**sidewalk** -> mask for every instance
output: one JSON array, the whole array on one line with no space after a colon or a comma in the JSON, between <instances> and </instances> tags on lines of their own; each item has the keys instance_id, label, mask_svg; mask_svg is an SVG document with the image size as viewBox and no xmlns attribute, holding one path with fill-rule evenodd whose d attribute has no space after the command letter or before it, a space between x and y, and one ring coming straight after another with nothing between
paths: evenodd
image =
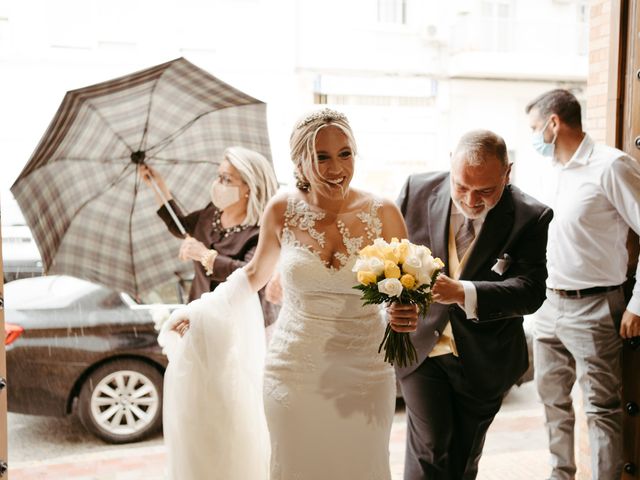
<instances>
[{"instance_id":1,"label":"sidewalk","mask_svg":"<svg viewBox=\"0 0 640 480\"><path fill-rule=\"evenodd\" d=\"M505 400L503 407L490 428L479 470L478 480L515 480L544 479L548 473L546 435L544 431L541 406L537 402L532 384L527 384L511 393ZM74 456L67 456L45 461L34 460L10 465L10 480L159 480L163 479L166 452L163 445L142 447L128 446L120 449ZM392 429L390 451L393 480L402 480L406 428L404 410L398 409Z\"/></svg>"}]
</instances>

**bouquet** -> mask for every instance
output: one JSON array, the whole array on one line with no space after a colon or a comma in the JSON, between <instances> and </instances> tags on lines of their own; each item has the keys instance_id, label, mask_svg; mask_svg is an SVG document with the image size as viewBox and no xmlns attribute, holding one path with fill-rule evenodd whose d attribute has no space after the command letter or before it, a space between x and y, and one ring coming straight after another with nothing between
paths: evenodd
<instances>
[{"instance_id":1,"label":"bouquet","mask_svg":"<svg viewBox=\"0 0 640 480\"><path fill-rule=\"evenodd\" d=\"M352 270L357 273L358 285L352 287L362 292L363 305L389 303L413 304L417 306L421 315L426 314L432 302L431 286L445 265L439 258L434 258L427 247L410 243L407 239L400 240L393 238L389 244L383 239L377 238L372 245L363 247ZM417 362L417 354L408 334L394 331L387 325L378 353L384 348L386 362L401 367L407 366Z\"/></svg>"}]
</instances>

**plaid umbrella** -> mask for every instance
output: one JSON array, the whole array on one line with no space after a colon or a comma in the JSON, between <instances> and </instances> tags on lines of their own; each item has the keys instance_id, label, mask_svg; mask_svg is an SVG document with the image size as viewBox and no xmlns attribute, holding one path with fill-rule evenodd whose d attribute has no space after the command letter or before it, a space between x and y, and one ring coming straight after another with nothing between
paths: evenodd
<instances>
[{"instance_id":1,"label":"plaid umbrella","mask_svg":"<svg viewBox=\"0 0 640 480\"><path fill-rule=\"evenodd\" d=\"M155 213L157 207L151 190L141 183L136 165L145 162L161 173L174 195L187 212L201 208L209 201L209 188L225 147L239 145L258 151L270 159L270 151L266 121L266 105L214 77L184 59L180 58L152 68L99 84L68 92L37 148L11 189L32 232L41 254L46 272L72 275L137 295L190 270L192 265L177 261L179 241L169 234L165 226Z\"/></svg>"}]
</instances>

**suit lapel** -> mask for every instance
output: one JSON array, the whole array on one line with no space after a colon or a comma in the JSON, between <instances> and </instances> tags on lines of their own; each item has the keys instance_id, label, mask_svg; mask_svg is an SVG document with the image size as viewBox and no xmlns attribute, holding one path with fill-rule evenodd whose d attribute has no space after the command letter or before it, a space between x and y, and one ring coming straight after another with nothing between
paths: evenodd
<instances>
[{"instance_id":1,"label":"suit lapel","mask_svg":"<svg viewBox=\"0 0 640 480\"><path fill-rule=\"evenodd\" d=\"M427 245L432 251L433 255L441 258L445 264L445 271L448 272L449 259L448 244L448 239L451 203L450 192L450 179L448 175L446 178L434 191L427 206L427 222L429 227L430 239L431 245Z\"/></svg>"},{"instance_id":2,"label":"suit lapel","mask_svg":"<svg viewBox=\"0 0 640 480\"><path fill-rule=\"evenodd\" d=\"M472 279L488 258L496 256L504 241L513 228L513 220L514 210L510 187L507 185L499 202L487 215L477 239L460 275L460 279Z\"/></svg>"}]
</instances>

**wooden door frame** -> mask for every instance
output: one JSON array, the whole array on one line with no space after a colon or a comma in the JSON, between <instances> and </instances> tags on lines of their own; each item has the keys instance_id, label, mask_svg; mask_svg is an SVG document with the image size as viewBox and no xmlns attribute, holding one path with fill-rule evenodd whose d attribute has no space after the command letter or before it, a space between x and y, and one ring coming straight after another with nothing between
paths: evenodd
<instances>
[{"instance_id":1,"label":"wooden door frame","mask_svg":"<svg viewBox=\"0 0 640 480\"><path fill-rule=\"evenodd\" d=\"M637 0L612 0L611 5L609 63L606 121L606 143L626 152L637 160L640 158L640 147L636 143L636 139L640 139L640 39L638 35L640 31L640 8ZM624 469L621 478L628 480L640 478L640 418L638 410L640 403L640 382L637 373L640 368L640 349L634 349L626 342L623 351L623 451ZM627 244L629 252L629 275L633 274L638 257L638 237L631 229Z\"/></svg>"},{"instance_id":2,"label":"wooden door frame","mask_svg":"<svg viewBox=\"0 0 640 480\"><path fill-rule=\"evenodd\" d=\"M8 440L7 417L7 400L6 387L0 391L0 462L8 463ZM0 326L4 333L4 313L3 272L2 249L0 241L0 275L0 303ZM0 379L6 379L6 363L4 337L0 345ZM9 479L9 473L7 472L0 476L4 480ZM2 238L0 226L0 239Z\"/></svg>"}]
</instances>

